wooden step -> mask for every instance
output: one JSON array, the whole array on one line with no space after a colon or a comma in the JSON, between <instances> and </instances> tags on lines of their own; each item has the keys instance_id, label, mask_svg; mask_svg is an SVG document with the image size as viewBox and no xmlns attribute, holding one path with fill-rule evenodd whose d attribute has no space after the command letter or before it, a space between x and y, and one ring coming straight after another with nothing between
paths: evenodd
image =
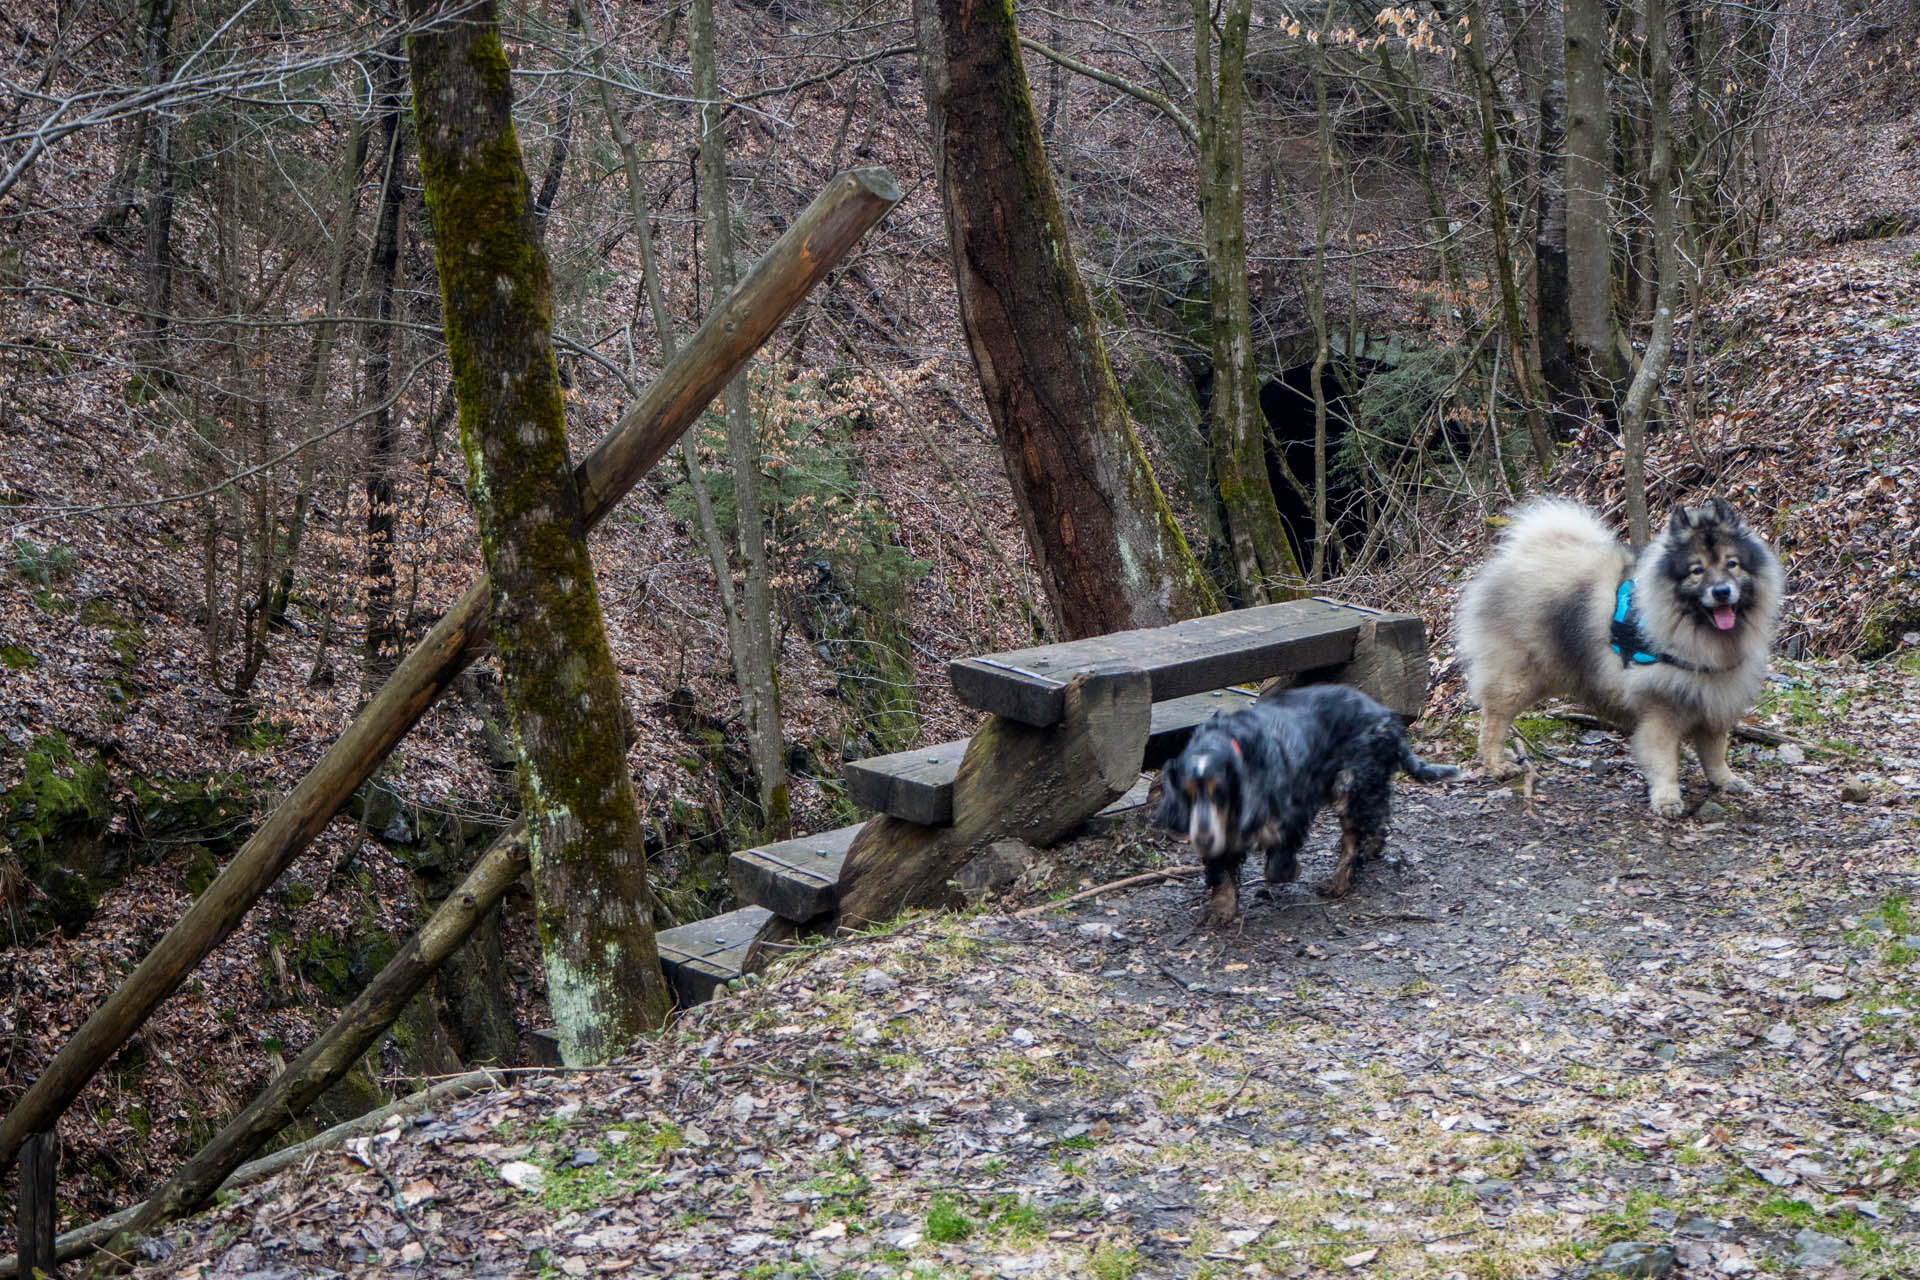
<instances>
[{"instance_id":1,"label":"wooden step","mask_svg":"<svg viewBox=\"0 0 1920 1280\"><path fill-rule=\"evenodd\" d=\"M929 826L947 826L952 822L952 786L969 741L965 739L847 763L843 771L849 799L863 808Z\"/></svg>"},{"instance_id":2,"label":"wooden step","mask_svg":"<svg viewBox=\"0 0 1920 1280\"><path fill-rule=\"evenodd\" d=\"M720 986L762 966L761 944L794 935L794 924L759 906L751 906L661 932L656 936L662 967L680 1005L689 1006L709 1000Z\"/></svg>"},{"instance_id":3,"label":"wooden step","mask_svg":"<svg viewBox=\"0 0 1920 1280\"><path fill-rule=\"evenodd\" d=\"M817 835L734 852L729 859L729 878L737 900L761 906L788 920L804 924L834 911L837 905L837 884L844 856L861 827L860 823Z\"/></svg>"},{"instance_id":4,"label":"wooden step","mask_svg":"<svg viewBox=\"0 0 1920 1280\"><path fill-rule=\"evenodd\" d=\"M1120 632L1076 641L954 661L948 668L955 693L965 704L1040 727L1058 723L1064 713L1064 689L1077 672L1095 666L1121 666L1149 672L1156 703L1235 684L1260 681L1275 676L1338 667L1351 661L1364 623L1394 616L1316 598L1243 609L1151 629Z\"/></svg>"},{"instance_id":5,"label":"wooden step","mask_svg":"<svg viewBox=\"0 0 1920 1280\"><path fill-rule=\"evenodd\" d=\"M968 740L959 741L848 763L844 772L849 798L866 808L925 825L944 826L952 822L952 790ZM1153 705L1143 769L1156 769L1180 753L1194 728L1217 712L1236 710L1255 701L1252 690L1228 689L1195 694Z\"/></svg>"}]
</instances>

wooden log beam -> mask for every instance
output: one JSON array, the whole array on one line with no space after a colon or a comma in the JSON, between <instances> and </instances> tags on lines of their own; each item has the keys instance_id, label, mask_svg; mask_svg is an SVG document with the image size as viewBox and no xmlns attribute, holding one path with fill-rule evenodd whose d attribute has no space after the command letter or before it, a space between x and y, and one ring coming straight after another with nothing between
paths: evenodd
<instances>
[{"instance_id":1,"label":"wooden log beam","mask_svg":"<svg viewBox=\"0 0 1920 1280\"><path fill-rule=\"evenodd\" d=\"M849 849L839 880L840 925L853 926L888 919L907 906L945 904L955 897L948 881L971 854L994 840L1013 836L1039 846L1051 843L1127 790L1139 774L1151 720L1152 680L1146 671L1106 665L1078 673L1065 685L1061 722L1041 729L1001 716L991 716L970 742L954 783L952 826L929 827L882 815L868 821Z\"/></svg>"},{"instance_id":2,"label":"wooden log beam","mask_svg":"<svg viewBox=\"0 0 1920 1280\"><path fill-rule=\"evenodd\" d=\"M0 1172L11 1165L27 1135L50 1128L95 1073L213 948L230 935L245 913L327 824L355 789L463 669L484 651L488 640L488 594L484 580L473 585L401 663L376 696L172 929L62 1048L0 1124ZM861 169L838 176L803 212L575 472L586 522L591 528L654 465L807 293L901 197L899 185L882 169Z\"/></svg>"},{"instance_id":3,"label":"wooden log beam","mask_svg":"<svg viewBox=\"0 0 1920 1280\"><path fill-rule=\"evenodd\" d=\"M58 1154L57 1134L42 1131L29 1138L23 1148L18 1179L19 1191L16 1225L19 1265L26 1276L33 1277L37 1270L50 1276L56 1274L56 1201Z\"/></svg>"},{"instance_id":4,"label":"wooden log beam","mask_svg":"<svg viewBox=\"0 0 1920 1280\"><path fill-rule=\"evenodd\" d=\"M524 873L529 861L528 829L524 820L495 839L462 882L328 1028L229 1123L149 1197L137 1215L121 1229L122 1242L153 1233L157 1227L205 1206L229 1176L327 1089L341 1079L370 1050L446 959L459 948ZM129 1248L109 1243L93 1274L110 1274L118 1257L129 1256Z\"/></svg>"},{"instance_id":5,"label":"wooden log beam","mask_svg":"<svg viewBox=\"0 0 1920 1280\"><path fill-rule=\"evenodd\" d=\"M219 1190L230 1191L267 1179L353 1137L382 1130L390 1119L426 1109L438 1103L485 1090L503 1087L513 1078L504 1070L483 1069L445 1080L378 1109L343 1122L301 1142L280 1149L237 1168ZM97 1249L136 1218L145 1205L141 1202L57 1236L55 1243L56 1261L65 1262ZM17 1255L0 1256L0 1280L11 1280L22 1273Z\"/></svg>"}]
</instances>

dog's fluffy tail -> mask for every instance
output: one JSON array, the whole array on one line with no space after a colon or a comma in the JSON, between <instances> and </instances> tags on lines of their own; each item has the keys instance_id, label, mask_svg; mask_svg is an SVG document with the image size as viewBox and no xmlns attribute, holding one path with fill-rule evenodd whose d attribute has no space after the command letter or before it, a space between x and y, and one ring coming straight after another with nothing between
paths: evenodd
<instances>
[{"instance_id":1,"label":"dog's fluffy tail","mask_svg":"<svg viewBox=\"0 0 1920 1280\"><path fill-rule=\"evenodd\" d=\"M1460 776L1461 771L1457 766L1438 764L1423 759L1414 752L1410 744L1403 738L1400 744L1400 767L1417 782L1428 783L1452 779Z\"/></svg>"}]
</instances>

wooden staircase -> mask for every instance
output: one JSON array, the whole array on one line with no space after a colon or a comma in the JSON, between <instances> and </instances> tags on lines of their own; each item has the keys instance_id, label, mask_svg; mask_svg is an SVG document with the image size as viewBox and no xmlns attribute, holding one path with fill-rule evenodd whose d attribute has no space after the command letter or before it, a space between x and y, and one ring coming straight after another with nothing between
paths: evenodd
<instances>
[{"instance_id":1,"label":"wooden staircase","mask_svg":"<svg viewBox=\"0 0 1920 1280\"><path fill-rule=\"evenodd\" d=\"M1123 665L1149 674L1153 699L1140 769L1155 770L1182 750L1193 730L1214 714L1250 704L1256 695L1248 685L1279 677L1344 680L1366 689L1408 720L1418 716L1426 696L1426 642L1420 619L1315 599L1243 610L1159 628L956 661L949 665L955 692L963 703L1028 726L1052 726L1064 715L1065 691L1077 671ZM866 823L735 852L728 863L734 893L745 907L662 933L658 939L663 966L680 1002L689 1005L708 999L725 983L749 973L802 931L831 927L838 906L842 865ZM863 808L934 832L954 822L955 788L970 738L849 763L845 771L848 796ZM1145 805L1144 783L1086 818L1116 817Z\"/></svg>"}]
</instances>

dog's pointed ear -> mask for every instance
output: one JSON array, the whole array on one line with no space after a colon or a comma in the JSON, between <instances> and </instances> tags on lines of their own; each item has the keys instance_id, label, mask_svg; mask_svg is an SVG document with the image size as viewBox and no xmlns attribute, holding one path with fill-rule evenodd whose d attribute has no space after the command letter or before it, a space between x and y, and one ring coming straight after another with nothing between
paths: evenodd
<instances>
[{"instance_id":1,"label":"dog's pointed ear","mask_svg":"<svg viewBox=\"0 0 1920 1280\"><path fill-rule=\"evenodd\" d=\"M1710 508L1716 521L1729 530L1737 530L1744 527L1744 522L1735 508L1723 497L1716 495L1710 499Z\"/></svg>"},{"instance_id":2,"label":"dog's pointed ear","mask_svg":"<svg viewBox=\"0 0 1920 1280\"><path fill-rule=\"evenodd\" d=\"M1685 506L1681 505L1675 508L1671 516L1668 529L1669 535L1675 538L1685 537L1692 525L1691 515Z\"/></svg>"}]
</instances>

